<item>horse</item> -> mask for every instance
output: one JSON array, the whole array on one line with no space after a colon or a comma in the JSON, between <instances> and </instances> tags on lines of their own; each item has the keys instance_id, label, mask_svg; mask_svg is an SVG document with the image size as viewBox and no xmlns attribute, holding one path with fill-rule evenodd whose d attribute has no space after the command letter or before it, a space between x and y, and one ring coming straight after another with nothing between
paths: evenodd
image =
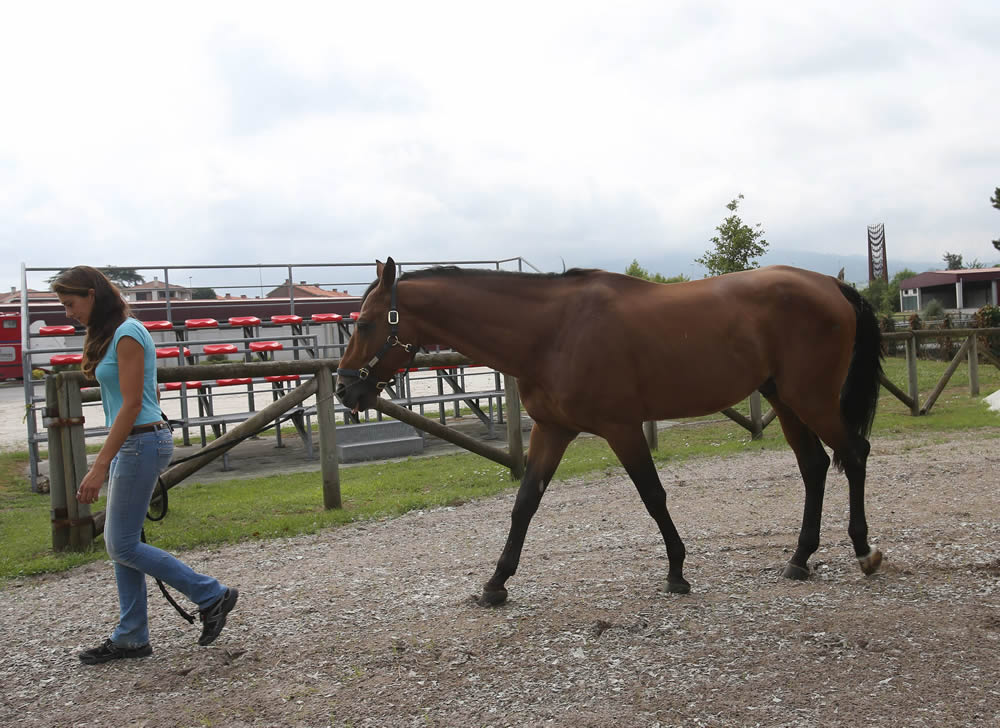
<instances>
[{"instance_id":1,"label":"horse","mask_svg":"<svg viewBox=\"0 0 1000 728\"><path fill-rule=\"evenodd\" d=\"M864 496L870 430L875 413L882 369L881 334L872 308L855 289L830 276L786 266L773 266L680 283L661 284L601 270L576 268L552 275L441 266L398 274L393 258L376 263L377 277L363 296L359 317L337 369L336 395L351 412L369 409L399 368L408 366L421 344L441 344L518 380L522 405L533 421L524 471L516 496L506 543L479 600L482 605L500 605L508 599L507 580L516 573L529 524L568 445L582 431L603 437L620 460L662 536L668 557L667 592L682 594L691 590L682 573L686 550L667 508L666 497L642 429L642 422L713 414L759 391L771 404L797 461L806 494L797 547L781 573L790 580L809 578L808 558L818 549L826 477L831 461L823 444L832 449L833 465L847 476L849 491L849 534L860 568L867 576L879 570L883 554L869 545Z\"/></svg>"}]
</instances>

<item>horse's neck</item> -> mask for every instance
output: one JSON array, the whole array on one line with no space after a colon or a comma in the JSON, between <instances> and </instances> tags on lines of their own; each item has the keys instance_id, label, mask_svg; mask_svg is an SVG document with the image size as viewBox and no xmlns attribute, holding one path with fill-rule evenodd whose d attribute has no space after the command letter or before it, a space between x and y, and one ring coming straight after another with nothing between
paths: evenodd
<instances>
[{"instance_id":1,"label":"horse's neck","mask_svg":"<svg viewBox=\"0 0 1000 728\"><path fill-rule=\"evenodd\" d=\"M501 281L472 277L441 280L429 279L411 281L409 286L400 285L399 302L402 317L404 309L412 311L420 331L421 343L447 346L471 358L474 362L520 377L528 361L537 354L543 324L533 313L532 297L525 295L524 287L533 284L519 281L517 286L506 285ZM533 285L544 285L541 281Z\"/></svg>"}]
</instances>

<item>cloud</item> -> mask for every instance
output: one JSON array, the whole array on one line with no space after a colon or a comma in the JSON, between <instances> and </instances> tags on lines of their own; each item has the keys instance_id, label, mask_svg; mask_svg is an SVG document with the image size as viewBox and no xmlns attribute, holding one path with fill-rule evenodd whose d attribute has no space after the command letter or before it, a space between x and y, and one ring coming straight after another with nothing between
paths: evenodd
<instances>
[{"instance_id":1,"label":"cloud","mask_svg":"<svg viewBox=\"0 0 1000 728\"><path fill-rule=\"evenodd\" d=\"M993 262L998 213L988 204L1000 167L1000 100L983 81L997 65L1000 9L986 1L946 7L931 2L885 3L859 13L850 8L733 3L629 3L610 11L605 3L511 3L501 8L449 3L350 6L307 3L283 13L251 4L178 5L157 13L132 5L67 8L62 23L51 24L47 10L18 5L0 31L0 63L7 112L0 117L0 239L5 251L0 278L15 283L19 261L39 265L93 257L100 264L364 261L388 255L413 260L525 257L546 269L595 264L621 270L630 260L677 253L676 264L703 253L730 199L743 192L743 219L764 224L773 251L863 251L867 224L885 222L890 256L936 261L946 249Z\"/></svg>"}]
</instances>

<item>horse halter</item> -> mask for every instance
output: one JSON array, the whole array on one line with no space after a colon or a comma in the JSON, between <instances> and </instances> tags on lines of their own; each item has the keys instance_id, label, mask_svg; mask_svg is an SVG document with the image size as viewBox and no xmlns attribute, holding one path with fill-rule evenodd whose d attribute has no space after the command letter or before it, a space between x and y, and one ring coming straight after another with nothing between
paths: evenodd
<instances>
[{"instance_id":1,"label":"horse halter","mask_svg":"<svg viewBox=\"0 0 1000 728\"><path fill-rule=\"evenodd\" d=\"M400 341L398 337L399 314L397 307L397 278L393 282L391 289L391 300L387 316L390 327L390 333L380 349L368 363L359 369L343 369L338 367L336 372L338 376L344 375L357 377L357 381L349 383L345 389L358 385L365 385L370 386L369 377L380 360L388 351L397 346L401 347L408 353L412 353L407 369L417 354L417 345ZM380 393L392 380L376 381L374 387L376 393Z\"/></svg>"}]
</instances>

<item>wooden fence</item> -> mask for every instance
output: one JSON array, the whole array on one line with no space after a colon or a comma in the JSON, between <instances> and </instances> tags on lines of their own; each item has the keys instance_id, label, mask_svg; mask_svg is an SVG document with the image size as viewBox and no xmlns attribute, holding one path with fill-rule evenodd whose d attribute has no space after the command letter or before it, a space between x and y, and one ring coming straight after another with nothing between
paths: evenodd
<instances>
[{"instance_id":1,"label":"wooden fence","mask_svg":"<svg viewBox=\"0 0 1000 728\"><path fill-rule=\"evenodd\" d=\"M308 360L182 366L158 369L157 376L159 382L185 381L195 378L261 377L282 374L313 375L312 379L293 389L216 439L190 459L171 466L159 478L168 489L315 394L319 428L320 456L324 506L328 509L341 507L339 467L336 445L336 425L333 375L339 363L339 359L312 359ZM42 423L48 428L53 549L83 550L89 547L95 536L103 532L104 513L91 514L89 505L77 503L76 491L87 470L81 388L92 383L85 380L81 372L75 371L48 375L46 382L46 406ZM378 399L374 408L385 414L510 468L512 478L520 479L524 469L524 450L522 441L520 407L515 379L505 377L508 446L506 450L492 446L384 399ZM466 357L456 354L433 354L417 356L415 366L461 366L471 363Z\"/></svg>"}]
</instances>

